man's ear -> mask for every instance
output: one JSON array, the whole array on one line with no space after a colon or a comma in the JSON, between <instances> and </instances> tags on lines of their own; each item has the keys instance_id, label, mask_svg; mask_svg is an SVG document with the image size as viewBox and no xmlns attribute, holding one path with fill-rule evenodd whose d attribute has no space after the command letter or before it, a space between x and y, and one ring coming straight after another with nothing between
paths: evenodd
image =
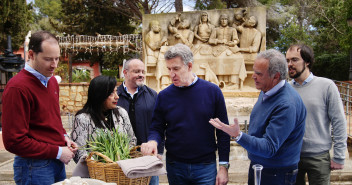
<instances>
[{"instance_id":1,"label":"man's ear","mask_svg":"<svg viewBox=\"0 0 352 185\"><path fill-rule=\"evenodd\" d=\"M124 76L126 76L127 72L127 70L125 68L123 71Z\"/></svg>"},{"instance_id":2,"label":"man's ear","mask_svg":"<svg viewBox=\"0 0 352 185\"><path fill-rule=\"evenodd\" d=\"M305 62L304 65L306 65L307 68L309 68L308 66L310 65L310 62ZM311 69L309 69L309 70L310 70Z\"/></svg>"},{"instance_id":3,"label":"man's ear","mask_svg":"<svg viewBox=\"0 0 352 185\"><path fill-rule=\"evenodd\" d=\"M275 80L279 81L280 77L280 73L278 71L274 76L274 80Z\"/></svg>"},{"instance_id":4,"label":"man's ear","mask_svg":"<svg viewBox=\"0 0 352 185\"><path fill-rule=\"evenodd\" d=\"M193 64L194 63L190 62L187 64L189 68L189 71L192 71Z\"/></svg>"},{"instance_id":5,"label":"man's ear","mask_svg":"<svg viewBox=\"0 0 352 185\"><path fill-rule=\"evenodd\" d=\"M29 50L28 53L28 59L34 60L34 54L33 50Z\"/></svg>"}]
</instances>

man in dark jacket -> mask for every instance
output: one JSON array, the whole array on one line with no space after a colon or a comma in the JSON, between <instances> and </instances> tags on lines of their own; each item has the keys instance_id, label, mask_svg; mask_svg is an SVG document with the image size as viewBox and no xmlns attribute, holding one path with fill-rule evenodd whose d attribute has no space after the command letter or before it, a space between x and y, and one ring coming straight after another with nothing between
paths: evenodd
<instances>
[{"instance_id":1,"label":"man in dark jacket","mask_svg":"<svg viewBox=\"0 0 352 185\"><path fill-rule=\"evenodd\" d=\"M157 95L156 91L144 85L145 71L145 66L143 62L139 59L130 59L124 63L123 73L126 80L118 87L118 91L119 99L117 105L125 108L129 115L130 120L135 134L137 139L137 145L141 145L142 143L147 142L147 138L149 133L149 129L151 122L152 116ZM153 185L158 184L158 177L153 177L150 184ZM161 145L158 149L158 153L162 155L164 145Z\"/></svg>"}]
</instances>

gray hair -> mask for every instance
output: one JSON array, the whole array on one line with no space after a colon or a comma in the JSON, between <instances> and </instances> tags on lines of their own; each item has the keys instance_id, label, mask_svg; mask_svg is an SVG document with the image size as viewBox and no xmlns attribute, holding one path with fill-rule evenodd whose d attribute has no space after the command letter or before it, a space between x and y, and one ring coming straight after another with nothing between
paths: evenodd
<instances>
[{"instance_id":1,"label":"gray hair","mask_svg":"<svg viewBox=\"0 0 352 185\"><path fill-rule=\"evenodd\" d=\"M186 66L189 62L193 63L193 54L189 47L183 44L179 44L181 43L177 44L168 49L164 55L165 59L166 60L170 60L177 57L180 57Z\"/></svg>"},{"instance_id":2,"label":"gray hair","mask_svg":"<svg viewBox=\"0 0 352 185\"><path fill-rule=\"evenodd\" d=\"M129 63L134 60L138 60L142 62L143 64L143 61L141 59L137 58L133 58L129 59L123 63L123 70L128 70L129 66Z\"/></svg>"},{"instance_id":3,"label":"gray hair","mask_svg":"<svg viewBox=\"0 0 352 185\"><path fill-rule=\"evenodd\" d=\"M263 58L269 60L269 64L268 71L270 76L273 77L276 73L280 73L280 79L278 80L285 80L288 72L288 67L287 62L285 57L282 53L277 50L273 49L270 49L259 53L257 57L257 59L259 58Z\"/></svg>"}]
</instances>

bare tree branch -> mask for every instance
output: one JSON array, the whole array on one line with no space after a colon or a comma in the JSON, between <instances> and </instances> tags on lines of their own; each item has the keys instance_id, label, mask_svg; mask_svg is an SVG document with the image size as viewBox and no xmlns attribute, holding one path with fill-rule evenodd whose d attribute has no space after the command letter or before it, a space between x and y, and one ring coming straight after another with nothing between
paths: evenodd
<instances>
[{"instance_id":1,"label":"bare tree branch","mask_svg":"<svg viewBox=\"0 0 352 185\"><path fill-rule=\"evenodd\" d=\"M328 17L326 14L324 9L322 5L316 0L315 1L317 4L317 8L321 11L317 12L323 17L330 23L334 30L335 30L339 33L342 34L344 33L337 29L337 28L334 24Z\"/></svg>"}]
</instances>

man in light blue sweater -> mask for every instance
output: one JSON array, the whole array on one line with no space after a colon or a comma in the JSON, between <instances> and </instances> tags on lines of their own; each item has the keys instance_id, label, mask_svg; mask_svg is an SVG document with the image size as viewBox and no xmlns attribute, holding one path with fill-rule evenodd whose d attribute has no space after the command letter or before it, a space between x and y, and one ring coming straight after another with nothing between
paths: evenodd
<instances>
[{"instance_id":1,"label":"man in light blue sweater","mask_svg":"<svg viewBox=\"0 0 352 185\"><path fill-rule=\"evenodd\" d=\"M253 65L254 72L253 77L257 89L262 90L250 116L250 121L248 134L240 132L237 118L235 118L235 124L230 126L222 123L219 119L211 119L209 122L215 127L224 131L234 138L237 142L248 151L248 156L251 161L248 177L248 185L254 185L254 173L252 167L255 164L261 164L263 167L260 185L291 185L295 183L298 170L298 165L304 132L305 125L306 111L305 107L298 93L285 81L287 73L287 64L284 55L273 49L259 53Z\"/></svg>"},{"instance_id":2,"label":"man in light blue sweater","mask_svg":"<svg viewBox=\"0 0 352 185\"><path fill-rule=\"evenodd\" d=\"M314 62L314 54L311 48L302 44L291 45L286 54L289 72L288 73L293 80L290 83L299 93L307 109L306 127L303 142L296 184L305 185L305 175L308 174L308 180L310 185L326 185L330 184L330 171L333 170L343 169L344 165L347 135L346 128L346 121L343 107L339 92L334 82L330 79L314 76L310 71ZM329 151L333 143L333 151L334 155L331 161Z\"/></svg>"}]
</instances>

